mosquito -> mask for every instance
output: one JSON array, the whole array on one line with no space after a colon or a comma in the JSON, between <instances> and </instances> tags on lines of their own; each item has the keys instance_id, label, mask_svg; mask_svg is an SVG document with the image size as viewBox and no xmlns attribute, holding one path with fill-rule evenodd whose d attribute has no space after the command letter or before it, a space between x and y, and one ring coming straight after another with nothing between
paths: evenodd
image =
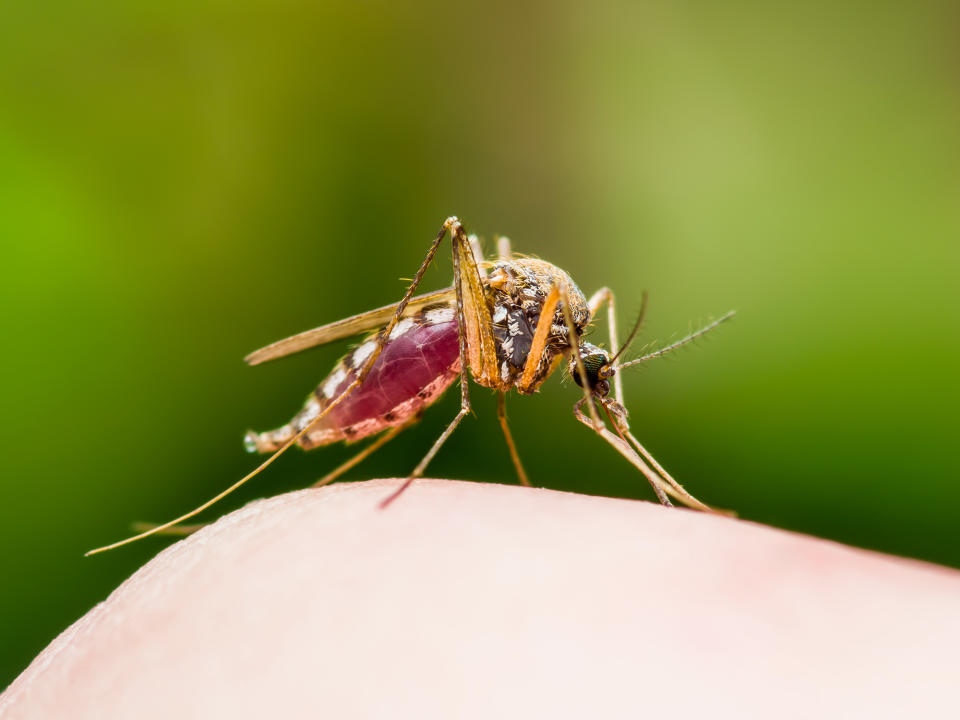
<instances>
[{"instance_id":1,"label":"mosquito","mask_svg":"<svg viewBox=\"0 0 960 720\"><path fill-rule=\"evenodd\" d=\"M420 419L422 412L459 378L461 408L399 488L381 502L383 508L391 503L422 475L439 450L471 409L468 380L497 392L499 422L520 484L530 485L507 421L505 397L512 389L523 395L532 395L563 362L582 393L572 409L576 419L593 430L647 478L661 504L671 506L671 499L694 509L717 512L691 495L666 471L630 432L620 371L661 356L693 341L733 316L733 311L671 344L626 362L621 359L638 333L646 308L646 292L638 319L624 344L618 348L614 293L606 286L587 298L564 270L544 260L514 255L508 238L497 238L497 258L485 262L476 236L468 236L458 217L449 217L442 225L401 301L291 336L252 352L244 360L253 366L327 343L373 332L341 359L289 423L269 432L248 432L244 440L248 451L270 455L260 465L236 483L185 515L160 525L149 526L137 535L88 552L87 556L112 549L159 532L188 534L199 526L176 528L249 481L295 444L306 450L342 441L349 443L379 435L364 449L314 484L317 488L335 480ZM446 236L452 243L454 279L452 287L422 295L414 295ZM583 339L584 332L605 304L608 312L610 352Z\"/></svg>"}]
</instances>

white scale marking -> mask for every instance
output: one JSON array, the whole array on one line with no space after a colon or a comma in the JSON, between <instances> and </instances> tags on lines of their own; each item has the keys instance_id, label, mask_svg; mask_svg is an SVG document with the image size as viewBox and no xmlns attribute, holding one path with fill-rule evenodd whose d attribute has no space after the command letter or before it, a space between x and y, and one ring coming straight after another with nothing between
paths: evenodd
<instances>
[{"instance_id":1,"label":"white scale marking","mask_svg":"<svg viewBox=\"0 0 960 720\"><path fill-rule=\"evenodd\" d=\"M426 312L424 316L428 324L440 324L452 321L454 318L454 308L438 308Z\"/></svg>"},{"instance_id":2,"label":"white scale marking","mask_svg":"<svg viewBox=\"0 0 960 720\"><path fill-rule=\"evenodd\" d=\"M493 313L492 318L493 322L497 323L501 323L506 319L507 315L507 310L505 306L501 305L497 305Z\"/></svg>"},{"instance_id":3,"label":"white scale marking","mask_svg":"<svg viewBox=\"0 0 960 720\"><path fill-rule=\"evenodd\" d=\"M393 340L398 338L416 326L416 324L414 320L408 318L399 321L389 335L389 339Z\"/></svg>"},{"instance_id":4,"label":"white scale marking","mask_svg":"<svg viewBox=\"0 0 960 720\"><path fill-rule=\"evenodd\" d=\"M354 351L352 359L352 365L354 369L358 369L362 367L363 363L366 361L376 348L377 343L373 340L369 340L361 345Z\"/></svg>"},{"instance_id":5,"label":"white scale marking","mask_svg":"<svg viewBox=\"0 0 960 720\"><path fill-rule=\"evenodd\" d=\"M331 400L335 398L335 394L339 386L346 377L346 372L343 367L338 367L328 378L324 383L322 388L325 397Z\"/></svg>"}]
</instances>

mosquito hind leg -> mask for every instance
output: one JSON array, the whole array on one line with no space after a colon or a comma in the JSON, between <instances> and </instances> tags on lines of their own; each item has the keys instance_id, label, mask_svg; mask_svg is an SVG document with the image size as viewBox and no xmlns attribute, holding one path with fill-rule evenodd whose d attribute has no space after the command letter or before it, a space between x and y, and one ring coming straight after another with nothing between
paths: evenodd
<instances>
[{"instance_id":1,"label":"mosquito hind leg","mask_svg":"<svg viewBox=\"0 0 960 720\"><path fill-rule=\"evenodd\" d=\"M163 531L197 515L228 495L258 475L305 435L324 417L347 398L366 378L383 348L391 332L398 323L448 232L451 233L456 264L458 244L467 242L458 218L451 216L445 220L414 277L397 306L394 316L377 337L375 348L350 384L319 413L295 434L290 437L256 468L227 488L189 512L163 524L117 542L87 551L86 556L106 551ZM465 357L463 335L461 329L461 358ZM458 298L463 296L458 284ZM478 286L480 281L478 276L475 281ZM469 257L472 261L472 250Z\"/></svg>"},{"instance_id":2,"label":"mosquito hind leg","mask_svg":"<svg viewBox=\"0 0 960 720\"><path fill-rule=\"evenodd\" d=\"M428 465L465 416L471 411L468 399L464 391L460 410L451 423L450 423L425 456L405 480L403 484L380 503L381 509L385 508L395 500L412 484L414 480L422 476Z\"/></svg>"},{"instance_id":3,"label":"mosquito hind leg","mask_svg":"<svg viewBox=\"0 0 960 720\"><path fill-rule=\"evenodd\" d=\"M159 529L161 524L145 522L133 522L131 529L135 532L143 532L152 530L158 528L156 534L171 536L187 537L208 526L212 523L181 524L177 526Z\"/></svg>"},{"instance_id":4,"label":"mosquito hind leg","mask_svg":"<svg viewBox=\"0 0 960 720\"><path fill-rule=\"evenodd\" d=\"M505 402L505 392L498 392L498 417L510 454L513 463L520 483L525 486L531 486L530 482L524 468L517 451L507 420Z\"/></svg>"}]
</instances>

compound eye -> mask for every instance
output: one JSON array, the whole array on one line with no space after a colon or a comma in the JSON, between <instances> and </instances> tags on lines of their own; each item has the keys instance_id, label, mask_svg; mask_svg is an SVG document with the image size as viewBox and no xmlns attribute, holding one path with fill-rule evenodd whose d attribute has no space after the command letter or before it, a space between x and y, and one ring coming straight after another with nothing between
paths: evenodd
<instances>
[{"instance_id":1,"label":"compound eye","mask_svg":"<svg viewBox=\"0 0 960 720\"><path fill-rule=\"evenodd\" d=\"M589 389L593 392L599 392L601 382L608 386L604 394L609 391L609 387L604 381L604 376L600 373L609 363L609 357L606 352L595 346L585 343L581 347L581 356L586 374ZM581 376L577 369L575 357L571 357L568 371L573 377L578 386L582 386Z\"/></svg>"}]
</instances>

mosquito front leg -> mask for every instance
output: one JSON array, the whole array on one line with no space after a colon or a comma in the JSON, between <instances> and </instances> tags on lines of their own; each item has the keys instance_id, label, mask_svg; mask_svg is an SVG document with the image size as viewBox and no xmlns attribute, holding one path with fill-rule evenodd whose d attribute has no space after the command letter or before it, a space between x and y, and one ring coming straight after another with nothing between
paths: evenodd
<instances>
[{"instance_id":1,"label":"mosquito front leg","mask_svg":"<svg viewBox=\"0 0 960 720\"><path fill-rule=\"evenodd\" d=\"M617 435L610 432L602 423L599 428L594 425L592 419L583 414L582 407L585 402L593 402L590 400L579 399L574 406L574 414L577 420L593 430L612 446L644 475L652 487L660 503L666 506L673 506L666 494L673 489L665 485L664 480L657 475L630 446L627 442Z\"/></svg>"},{"instance_id":2,"label":"mosquito front leg","mask_svg":"<svg viewBox=\"0 0 960 720\"><path fill-rule=\"evenodd\" d=\"M599 433L604 426L591 399L590 383L580 350L580 344L579 333L573 319L569 299L569 294L565 286L561 285L559 289L564 320L569 334L571 349L575 359L576 371L578 373L583 394L583 400L587 405L594 430Z\"/></svg>"},{"instance_id":3,"label":"mosquito front leg","mask_svg":"<svg viewBox=\"0 0 960 720\"><path fill-rule=\"evenodd\" d=\"M505 399L506 394L502 391L498 393L498 418L507 443L511 458L518 476L520 483L525 486L530 486L531 484L525 471L517 451L508 423L506 414Z\"/></svg>"},{"instance_id":4,"label":"mosquito front leg","mask_svg":"<svg viewBox=\"0 0 960 720\"><path fill-rule=\"evenodd\" d=\"M607 287L603 287L592 295L588 302L591 321L605 302L608 310L608 330L611 356L615 355L619 349L615 304L615 297L613 291ZM620 373L613 375L614 393L617 401L623 404L622 379Z\"/></svg>"},{"instance_id":5,"label":"mosquito front leg","mask_svg":"<svg viewBox=\"0 0 960 720\"><path fill-rule=\"evenodd\" d=\"M672 495L689 507L709 512L718 512L693 496L665 470L662 466L631 433L626 418L626 412L622 405L609 400L600 400L602 404L609 414L612 421L617 427L619 434L630 442L644 459L673 489Z\"/></svg>"},{"instance_id":6,"label":"mosquito front leg","mask_svg":"<svg viewBox=\"0 0 960 720\"><path fill-rule=\"evenodd\" d=\"M523 369L516 385L518 392L525 394L529 393L534 386L538 369L551 331L556 309L561 299L560 288L554 285L544 300Z\"/></svg>"}]
</instances>

